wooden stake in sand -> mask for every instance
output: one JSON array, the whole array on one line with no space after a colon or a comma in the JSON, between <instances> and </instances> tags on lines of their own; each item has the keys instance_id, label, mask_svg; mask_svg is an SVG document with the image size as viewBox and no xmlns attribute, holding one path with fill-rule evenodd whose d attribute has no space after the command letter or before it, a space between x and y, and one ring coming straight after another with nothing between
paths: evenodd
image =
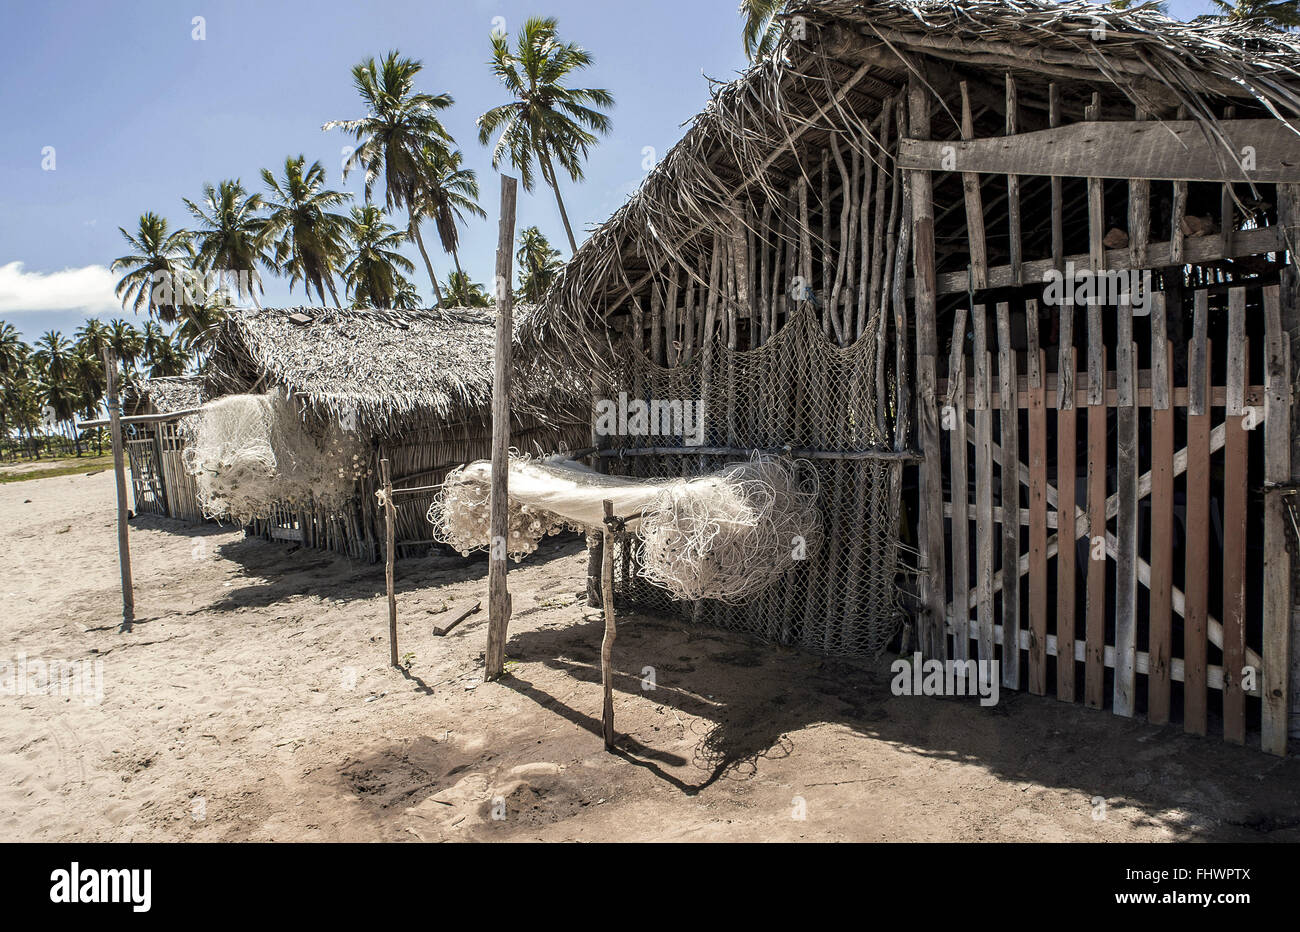
<instances>
[{"instance_id":1,"label":"wooden stake in sand","mask_svg":"<svg viewBox=\"0 0 1300 932\"><path fill-rule=\"evenodd\" d=\"M614 555L614 526L612 501L604 499L603 504L605 518L602 583L605 628L601 651L603 697L602 720L603 737L606 750L612 751L615 743L612 690L612 649L616 634L613 585Z\"/></svg>"},{"instance_id":2,"label":"wooden stake in sand","mask_svg":"<svg viewBox=\"0 0 1300 932\"><path fill-rule=\"evenodd\" d=\"M124 623L129 624L134 620L134 601L128 536L126 492L122 430L120 420L120 406L116 383L116 357L111 347L105 347L103 353L108 408L116 487L118 543Z\"/></svg>"},{"instance_id":3,"label":"wooden stake in sand","mask_svg":"<svg viewBox=\"0 0 1300 932\"><path fill-rule=\"evenodd\" d=\"M395 594L395 510L389 460L384 458L380 461L383 496L386 535L386 550L385 573L388 605L390 648L390 660L393 668L400 668L397 639L397 612Z\"/></svg>"},{"instance_id":4,"label":"wooden stake in sand","mask_svg":"<svg viewBox=\"0 0 1300 932\"><path fill-rule=\"evenodd\" d=\"M506 637L511 608L507 584L508 478L510 427L509 383L512 345L512 255L516 209L517 179L502 174L498 248L496 260L495 292L497 316L492 421L489 570L489 624L484 678L494 681L503 674Z\"/></svg>"}]
</instances>

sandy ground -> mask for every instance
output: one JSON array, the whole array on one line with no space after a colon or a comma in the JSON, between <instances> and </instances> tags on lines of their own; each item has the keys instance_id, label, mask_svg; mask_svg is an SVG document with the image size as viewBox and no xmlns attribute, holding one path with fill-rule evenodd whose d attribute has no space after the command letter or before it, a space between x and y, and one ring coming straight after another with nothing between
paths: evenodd
<instances>
[{"instance_id":1,"label":"sandy ground","mask_svg":"<svg viewBox=\"0 0 1300 932\"><path fill-rule=\"evenodd\" d=\"M827 659L669 620L624 615L616 645L618 754L604 753L599 736L599 618L576 599L586 560L576 540L561 541L511 575L515 611L504 681L481 683L485 610L440 639L430 629L485 592L485 564L440 558L398 563L401 652L413 654L408 674L389 669L382 569L242 537L238 531L138 518L131 525L138 620L121 631L110 471L0 486L0 565L4 566L1 663L102 660L103 701L41 693L39 677L7 679L0 700L0 840L1025 840L1300 840L1300 764L1041 698L1006 693L992 710L966 700L892 697L886 667ZM654 668L656 689L642 688L646 667Z\"/></svg>"}]
</instances>

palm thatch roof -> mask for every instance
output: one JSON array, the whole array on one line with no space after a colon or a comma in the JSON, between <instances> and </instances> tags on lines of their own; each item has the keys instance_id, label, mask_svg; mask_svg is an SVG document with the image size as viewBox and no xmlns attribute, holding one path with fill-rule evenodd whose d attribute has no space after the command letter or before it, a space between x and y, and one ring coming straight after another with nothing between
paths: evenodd
<instances>
[{"instance_id":1,"label":"palm thatch roof","mask_svg":"<svg viewBox=\"0 0 1300 932\"><path fill-rule=\"evenodd\" d=\"M706 239L743 221L736 202L781 204L792 180L804 172L797 149L874 140L874 123L883 108L900 99L910 79L930 85L937 69L947 71L949 86L930 88L951 99L952 81L968 78L991 96L1006 74L1015 76L1022 105L1046 110L1047 82L1060 82L1062 111L1079 119L1094 90L1104 94L1103 119L1132 119L1135 105L1159 120L1173 117L1179 107L1225 144L1215 118L1225 101L1238 107L1237 117L1275 117L1300 131L1300 37L1271 29L1219 22L1179 22L1148 8L1119 10L1077 1L1030 0L792 0L781 15L788 27L776 55L751 67L736 81L716 86L711 101L641 185L640 189L587 239L561 273L521 333L526 343L577 366L602 368L608 358L607 324L668 262L684 267L696 282L705 284L696 260ZM935 138L961 138L958 118L950 111L936 120Z\"/></svg>"},{"instance_id":2,"label":"palm thatch roof","mask_svg":"<svg viewBox=\"0 0 1300 932\"><path fill-rule=\"evenodd\" d=\"M208 378L214 393L261 391L280 385L303 398L320 414L333 418L353 417L371 430L388 431L409 417L453 423L490 418L494 362L495 314L484 309L398 310L298 307L281 309L249 309L232 312L218 330ZM516 366L514 410L561 420L568 411L569 393L523 360Z\"/></svg>"},{"instance_id":3,"label":"palm thatch roof","mask_svg":"<svg viewBox=\"0 0 1300 932\"><path fill-rule=\"evenodd\" d=\"M204 399L204 377L194 376L158 377L138 381L126 390L125 406L129 413L155 413L164 414L196 408L202 404Z\"/></svg>"}]
</instances>

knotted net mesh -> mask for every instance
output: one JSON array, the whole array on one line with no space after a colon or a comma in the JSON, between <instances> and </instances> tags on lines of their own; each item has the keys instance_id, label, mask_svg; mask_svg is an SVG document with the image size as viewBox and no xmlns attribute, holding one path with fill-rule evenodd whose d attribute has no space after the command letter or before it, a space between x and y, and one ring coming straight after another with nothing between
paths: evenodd
<instances>
[{"instance_id":1,"label":"knotted net mesh","mask_svg":"<svg viewBox=\"0 0 1300 932\"><path fill-rule=\"evenodd\" d=\"M610 473L641 478L702 475L747 454L736 450L791 450L791 456L807 456L820 490L821 532L780 582L735 605L716 599L678 599L639 573L637 547L630 532L616 547L616 591L624 603L747 632L764 639L838 654L878 655L903 621L895 585L899 568L898 526L902 462L885 454L887 401L880 400L886 383L874 340L868 337L844 349L827 342L812 312L797 313L768 343L752 350L731 350L711 340L693 360L671 368L657 365L634 347L624 346L609 396L650 401L702 402L702 427L689 439L701 441L692 448L680 437L622 431L606 439L617 455L606 459Z\"/></svg>"}]
</instances>

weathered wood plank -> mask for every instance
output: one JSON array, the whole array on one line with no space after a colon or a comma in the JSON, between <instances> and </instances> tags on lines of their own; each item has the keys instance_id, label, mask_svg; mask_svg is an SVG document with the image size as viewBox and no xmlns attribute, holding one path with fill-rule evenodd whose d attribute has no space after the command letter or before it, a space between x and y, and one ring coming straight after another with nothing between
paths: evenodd
<instances>
[{"instance_id":1,"label":"weathered wood plank","mask_svg":"<svg viewBox=\"0 0 1300 932\"><path fill-rule=\"evenodd\" d=\"M1245 625L1246 621L1246 559L1248 547L1247 526L1248 455L1250 430L1243 413L1228 413L1225 419L1226 434L1224 468L1223 526L1223 656L1224 678L1223 702L1224 736L1230 743L1245 744L1245 696L1242 686L1243 669L1246 663ZM1248 348L1242 345L1243 362L1248 359ZM1236 374L1244 379L1244 364ZM1230 307L1232 296L1241 289L1235 289L1230 294ZM1244 294L1241 303L1244 317Z\"/></svg>"},{"instance_id":2,"label":"weathered wood plank","mask_svg":"<svg viewBox=\"0 0 1300 932\"><path fill-rule=\"evenodd\" d=\"M1287 538L1287 507L1283 495L1277 491L1266 491L1264 507L1264 557L1261 692L1262 696L1261 749L1269 753L1285 755L1287 750L1290 640L1291 562ZM1290 365L1289 336L1282 327L1279 286L1268 286L1263 291L1266 342L1265 347L1264 477L1266 489L1289 484L1291 471L1290 438Z\"/></svg>"},{"instance_id":3,"label":"weathered wood plank","mask_svg":"<svg viewBox=\"0 0 1300 932\"><path fill-rule=\"evenodd\" d=\"M1219 125L1229 142L1228 148L1210 138L1199 121L1097 122L1095 112L1084 122L1014 135L942 142L908 138L900 140L899 166L906 169L949 170L972 173L1036 175L1044 176L1258 183L1300 182L1300 139L1278 119L1224 120ZM1257 167L1247 172L1233 155L1247 145L1255 147Z\"/></svg>"},{"instance_id":4,"label":"weathered wood plank","mask_svg":"<svg viewBox=\"0 0 1300 932\"><path fill-rule=\"evenodd\" d=\"M1029 660L1029 691L1036 695L1046 695L1047 665L1046 656L1047 628L1047 466L1046 462L1047 422L1043 388L1041 383L1029 390L1029 462L1030 478L1029 501L1029 629L1030 633ZM1030 354L1037 357L1042 351L1031 345Z\"/></svg>"},{"instance_id":5,"label":"weathered wood plank","mask_svg":"<svg viewBox=\"0 0 1300 932\"><path fill-rule=\"evenodd\" d=\"M1094 272L1105 268L1105 250L1104 246L1105 224L1104 191L1102 179L1091 170L1080 174L1087 174L1089 255L1089 266ZM1096 120L1100 112L1100 95L1094 92L1092 102L1086 109L1087 120Z\"/></svg>"},{"instance_id":6,"label":"weathered wood plank","mask_svg":"<svg viewBox=\"0 0 1300 932\"><path fill-rule=\"evenodd\" d=\"M967 172L962 178L966 213L968 248L973 288L978 291L987 288L987 251L983 209L979 175ZM962 107L961 118L961 129L963 138L972 138L974 134L972 113L967 82L961 81L960 86Z\"/></svg>"},{"instance_id":7,"label":"weathered wood plank","mask_svg":"<svg viewBox=\"0 0 1300 932\"><path fill-rule=\"evenodd\" d=\"M1196 414L1189 405L1187 430L1186 525L1184 635L1184 731L1205 736L1207 728L1207 633L1210 525L1210 414L1206 407ZM1204 341L1199 349L1195 344L1189 346L1189 386L1200 382L1202 395L1208 395L1210 374L1206 361L1210 342ZM1197 292L1198 308L1202 293Z\"/></svg>"},{"instance_id":8,"label":"weathered wood plank","mask_svg":"<svg viewBox=\"0 0 1300 932\"><path fill-rule=\"evenodd\" d=\"M1148 265L1153 268L1186 264L1206 264L1230 258L1275 252L1286 247L1279 227L1261 227L1236 232L1231 251L1225 251L1220 236L1191 237L1186 239L1183 259L1171 259L1169 242L1153 243L1148 248ZM967 271L961 270L940 274L937 280L938 294L965 294L968 288ZM1132 269L1130 249L1126 247L1102 250L1102 267L1114 270ZM1045 275L1058 266L1050 258L1023 262L1023 277L1026 282L1043 281ZM1010 265L990 266L987 277L989 289L1010 287L1012 283ZM1085 253L1066 256L1064 261L1082 269L1090 267L1092 254Z\"/></svg>"},{"instance_id":9,"label":"weathered wood plank","mask_svg":"<svg viewBox=\"0 0 1300 932\"><path fill-rule=\"evenodd\" d=\"M1085 703L1089 708L1103 708L1105 630L1106 558L1105 546L1106 526L1107 410L1102 403L1089 405L1087 414L1088 428L1087 477L1089 525L1086 619L1085 628ZM1099 363L1101 370L1105 370L1105 351L1103 346ZM1090 369L1092 363L1090 342Z\"/></svg>"},{"instance_id":10,"label":"weathered wood plank","mask_svg":"<svg viewBox=\"0 0 1300 932\"><path fill-rule=\"evenodd\" d=\"M1064 271L1063 203L1062 182L1061 176L1054 176L1050 179L1052 264L1059 271ZM1061 116L1059 85L1053 81L1049 86L1049 125L1054 128L1060 126ZM1062 336L1062 348L1068 342ZM1062 320L1062 334L1067 333Z\"/></svg>"},{"instance_id":11,"label":"weathered wood plank","mask_svg":"<svg viewBox=\"0 0 1300 932\"><path fill-rule=\"evenodd\" d=\"M944 413L944 427L949 431L950 459L952 574L953 598L950 604L948 617L953 634L953 660L967 660L970 655L970 615L967 597L970 587L969 543L969 500L968 496L965 338L967 311L964 307L956 309L949 359L949 392Z\"/></svg>"},{"instance_id":12,"label":"weathered wood plank","mask_svg":"<svg viewBox=\"0 0 1300 932\"><path fill-rule=\"evenodd\" d=\"M920 492L926 529L923 537L929 581L921 642L927 657L946 659L948 655L945 628L946 593L945 540L943 513L941 444L936 394L937 364L936 278L932 178L928 171L911 172L912 250L915 276L917 432L918 444L926 456L919 468ZM924 139L930 132L930 92L918 81L909 86L909 124L913 135Z\"/></svg>"},{"instance_id":13,"label":"weathered wood plank","mask_svg":"<svg viewBox=\"0 0 1300 932\"><path fill-rule=\"evenodd\" d=\"M1023 284L1020 180L1017 174L1008 174L1007 179L1008 197L1009 257L1013 284L1018 287ZM1005 76L1006 102L1006 133L1009 138L1018 134L1018 111L1017 88L1012 74L1008 71Z\"/></svg>"},{"instance_id":14,"label":"weathered wood plank","mask_svg":"<svg viewBox=\"0 0 1300 932\"><path fill-rule=\"evenodd\" d=\"M1128 324L1119 328L1119 347L1116 358L1117 370L1128 375L1119 381L1119 403L1117 407L1116 475L1118 496L1115 613L1115 650L1116 654L1112 710L1118 715L1132 717L1135 709L1136 672L1138 521L1138 415L1131 386L1136 380L1136 346L1132 341L1132 315L1120 307L1118 319Z\"/></svg>"},{"instance_id":15,"label":"weathered wood plank","mask_svg":"<svg viewBox=\"0 0 1300 932\"><path fill-rule=\"evenodd\" d=\"M996 309L999 351L999 380L1002 402L1000 424L1002 453L1001 466L1001 503L1003 510L1002 537L1002 566L1009 569L1017 566L1020 553L1020 526L1018 405L1016 401L1016 353L1011 343L1009 305L1005 302L997 302ZM1018 576L1014 584L1004 584L1002 594L1002 622L1004 632L1018 632L1020 626L1019 585ZM1003 685L1012 689L1020 688L1018 638L1017 634L1009 643L1005 639L1001 672Z\"/></svg>"},{"instance_id":16,"label":"weathered wood plank","mask_svg":"<svg viewBox=\"0 0 1300 932\"><path fill-rule=\"evenodd\" d=\"M1069 527L1074 518L1076 507L1076 411L1072 405L1058 409L1057 423L1057 524ZM1056 638L1072 645L1076 638L1076 546L1072 535L1066 535L1066 543L1058 548ZM1057 659L1057 699L1072 702L1076 699L1075 666L1072 654L1068 653ZM1074 351L1071 347L1067 358L1063 353L1063 371L1072 371L1076 363Z\"/></svg>"},{"instance_id":17,"label":"weathered wood plank","mask_svg":"<svg viewBox=\"0 0 1300 932\"><path fill-rule=\"evenodd\" d=\"M1170 713L1170 673L1172 657L1172 616L1174 505L1174 410L1167 405L1152 408L1152 452L1150 526L1150 594L1148 700L1148 719L1154 724L1167 724ZM1163 315L1158 322L1154 312L1152 318L1153 366L1157 344L1166 358L1163 373L1172 369L1172 345L1163 336L1157 337L1157 330L1163 330Z\"/></svg>"},{"instance_id":18,"label":"weathered wood plank","mask_svg":"<svg viewBox=\"0 0 1300 932\"><path fill-rule=\"evenodd\" d=\"M1226 392L1226 416L1239 417L1244 413L1244 400L1247 381L1245 374L1247 364L1245 322L1245 288L1235 287L1229 290L1229 315L1228 320L1225 388Z\"/></svg>"},{"instance_id":19,"label":"weathered wood plank","mask_svg":"<svg viewBox=\"0 0 1300 932\"><path fill-rule=\"evenodd\" d=\"M1207 332L1208 324L1208 293L1202 288L1194 293L1194 314L1192 330L1189 340L1188 353L1189 388L1188 416L1200 416L1206 414L1210 391Z\"/></svg>"},{"instance_id":20,"label":"weathered wood plank","mask_svg":"<svg viewBox=\"0 0 1300 932\"><path fill-rule=\"evenodd\" d=\"M976 305L973 311L975 394L973 402L975 430L976 590L977 596L976 611L978 627L978 659L984 667L995 662L993 589L994 561L993 535L994 527L992 502L993 488L992 414L989 398L991 391L991 354L987 347L987 317L985 305Z\"/></svg>"}]
</instances>

